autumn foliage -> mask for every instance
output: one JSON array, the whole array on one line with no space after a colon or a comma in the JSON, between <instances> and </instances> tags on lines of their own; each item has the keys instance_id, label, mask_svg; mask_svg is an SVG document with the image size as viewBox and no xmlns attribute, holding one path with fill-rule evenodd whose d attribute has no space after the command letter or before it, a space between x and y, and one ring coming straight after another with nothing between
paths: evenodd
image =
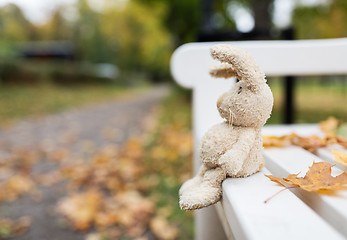
<instances>
[{"instance_id":1,"label":"autumn foliage","mask_svg":"<svg viewBox=\"0 0 347 240\"><path fill-rule=\"evenodd\" d=\"M9 202L14 201L23 196L31 196L36 203L40 204L40 192L42 188L49 188L58 185L64 186L62 194L56 201L54 216L59 218L70 231L87 232L87 239L117 239L121 238L140 239L147 239L149 235L164 240L176 239L191 222L191 216L185 216L179 209L177 202L177 191L183 180L189 177L191 171L192 145L192 139L191 132L184 121L189 122L189 114L182 118L165 114L166 119L156 120L165 110L163 109L153 116L152 125L146 135L130 139L121 146L117 145L107 145L95 150L93 154L86 154L86 158L76 158L73 152L67 147L46 146L46 142L36 150L25 150L15 149L11 150L9 156L0 162L0 203L5 201ZM30 226L30 218L14 220L0 218L0 239L24 234ZM43 162L54 167L49 171L38 173L34 171L36 165ZM91 145L86 144L86 152L90 151ZM183 239L191 239L184 235L188 233L183 233ZM74 137L67 141L77 141ZM169 100L167 104L173 104Z\"/></svg>"},{"instance_id":2,"label":"autumn foliage","mask_svg":"<svg viewBox=\"0 0 347 240\"><path fill-rule=\"evenodd\" d=\"M319 148L327 147L332 144L338 144L347 149L347 138L337 135L338 129L342 122L330 116L327 120L320 123L320 129L326 134L324 137L315 135L308 136L306 137L300 136L294 133L288 135L278 136L263 136L263 144L264 148L277 147L285 147L291 145L298 146L303 148L311 152L315 152Z\"/></svg>"},{"instance_id":3,"label":"autumn foliage","mask_svg":"<svg viewBox=\"0 0 347 240\"><path fill-rule=\"evenodd\" d=\"M317 162L312 165L309 170L304 177L298 177L299 173L297 174L291 174L287 176L289 177L283 178L275 177L271 175L266 175L269 179L282 185L292 185L297 186L304 190L309 192L313 191L317 192L323 190L332 190L330 191L341 189L347 182L347 175L346 171L335 177L331 176L331 168L335 165L332 165L326 162Z\"/></svg>"}]
</instances>

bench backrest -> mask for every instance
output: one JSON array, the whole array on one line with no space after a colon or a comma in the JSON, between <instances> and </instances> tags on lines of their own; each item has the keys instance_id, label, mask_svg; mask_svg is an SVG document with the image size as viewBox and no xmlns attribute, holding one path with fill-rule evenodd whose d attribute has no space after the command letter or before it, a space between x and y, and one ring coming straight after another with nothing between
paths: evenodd
<instances>
[{"instance_id":1,"label":"bench backrest","mask_svg":"<svg viewBox=\"0 0 347 240\"><path fill-rule=\"evenodd\" d=\"M283 76L322 75L347 74L347 38L339 39L309 40L281 41L249 41L227 42L224 43L236 45L249 51L261 66L267 76ZM210 56L209 48L218 43L212 42L210 43L190 43L183 45L174 51L171 61L171 71L173 76L177 83L186 88L193 89L193 125L195 145L195 151L196 153L200 145L200 140L205 132L213 125L222 121L217 111L216 102L219 96L231 87L234 81L221 79L214 79L210 77L208 73L210 68L214 62ZM200 162L196 154L195 161L195 169L198 169Z\"/></svg>"}]
</instances>

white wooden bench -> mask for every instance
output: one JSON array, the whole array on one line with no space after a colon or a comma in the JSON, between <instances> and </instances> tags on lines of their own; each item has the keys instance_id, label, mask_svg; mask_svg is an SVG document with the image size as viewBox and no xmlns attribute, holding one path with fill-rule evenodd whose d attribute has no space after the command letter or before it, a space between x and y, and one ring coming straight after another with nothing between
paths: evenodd
<instances>
[{"instance_id":1,"label":"white wooden bench","mask_svg":"<svg viewBox=\"0 0 347 240\"><path fill-rule=\"evenodd\" d=\"M326 149L319 150L317 156L297 147L265 149L264 156L267 165L261 172L244 179L226 179L223 183L223 200L215 205L201 210L196 211L195 228L197 240L236 239L335 239L347 239L347 190L339 191L339 196L328 196L304 192L299 190L285 191L265 205L264 200L283 188L263 175L270 173L275 176L284 177L291 173L299 173L304 174L313 161L331 160L331 156ZM255 58L268 76L285 76L347 74L347 38L345 39L282 41L255 41L227 42L248 50ZM174 52L171 62L171 71L175 80L182 86L193 90L193 122L195 146L195 153L197 153L200 145L200 140L205 132L213 125L222 121L216 109L216 101L221 94L232 86L234 80L212 79L208 73L213 61L209 54L209 48L216 43L190 43L181 46ZM322 134L316 125L280 125L264 127L263 132L268 135L281 135L295 131L298 135ZM199 158L195 154L194 167L195 173L200 165ZM334 167L333 173L341 172L338 168Z\"/></svg>"}]
</instances>

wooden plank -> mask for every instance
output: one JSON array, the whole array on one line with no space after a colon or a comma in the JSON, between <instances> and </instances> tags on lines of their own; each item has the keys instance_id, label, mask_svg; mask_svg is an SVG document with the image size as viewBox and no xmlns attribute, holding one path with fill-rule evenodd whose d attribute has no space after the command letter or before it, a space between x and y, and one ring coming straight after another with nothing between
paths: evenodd
<instances>
[{"instance_id":1,"label":"wooden plank","mask_svg":"<svg viewBox=\"0 0 347 240\"><path fill-rule=\"evenodd\" d=\"M346 226L347 220L347 190L339 190L335 195L326 195L307 192L300 189L293 189L294 193L313 209L323 218L347 238L347 230ZM301 148L292 146L293 147L279 148L272 148L264 150L264 157L266 161L266 167L276 176L281 177L285 177L289 174L295 174L301 172L299 176L304 176L308 169L308 167L312 165L314 161L318 162L323 160ZM333 176L340 174L343 171L333 166L332 173Z\"/></svg>"},{"instance_id":2,"label":"wooden plank","mask_svg":"<svg viewBox=\"0 0 347 240\"><path fill-rule=\"evenodd\" d=\"M224 43L238 46L249 51L262 68L267 76L299 76L306 75L343 74L347 73L346 61L347 51L347 38L339 39L309 40L281 41L247 41L225 42ZM186 88L193 88L200 83L201 79L208 80L208 68L214 63L209 52L210 47L221 42L210 42L208 43L191 43L185 44L176 49L171 60L171 72L177 83Z\"/></svg>"},{"instance_id":3,"label":"wooden plank","mask_svg":"<svg viewBox=\"0 0 347 240\"><path fill-rule=\"evenodd\" d=\"M286 125L280 124L282 125L265 125L262 130L262 135L267 136L280 136L289 135L293 133L297 134L304 137L312 135L316 135L320 137L324 137L324 133L322 132L317 124L290 124Z\"/></svg>"},{"instance_id":4,"label":"wooden plank","mask_svg":"<svg viewBox=\"0 0 347 240\"><path fill-rule=\"evenodd\" d=\"M237 240L248 239L274 240L299 239L344 239L344 237L329 225L310 208L298 198L291 191L284 191L266 204L263 201L284 188L266 178L263 174L269 174L269 170L263 169L261 172L246 178L228 178L223 183L223 202L224 212L234 235Z\"/></svg>"},{"instance_id":5,"label":"wooden plank","mask_svg":"<svg viewBox=\"0 0 347 240\"><path fill-rule=\"evenodd\" d=\"M215 204L215 206L217 213L222 225L223 229L228 240L235 240L235 238L232 232L231 226L229 224L228 220L227 220L225 211L223 205L223 201L219 201L219 202Z\"/></svg>"}]
</instances>

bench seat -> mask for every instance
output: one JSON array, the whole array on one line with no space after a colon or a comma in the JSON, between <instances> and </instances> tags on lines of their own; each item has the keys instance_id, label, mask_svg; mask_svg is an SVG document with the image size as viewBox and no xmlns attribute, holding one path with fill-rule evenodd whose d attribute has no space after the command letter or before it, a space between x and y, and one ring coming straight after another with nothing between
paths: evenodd
<instances>
[{"instance_id":1,"label":"bench seat","mask_svg":"<svg viewBox=\"0 0 347 240\"><path fill-rule=\"evenodd\" d=\"M347 232L344 228L347 224L347 195L345 191L339 191L339 196L325 196L312 193L306 193L298 189L286 190L264 205L264 200L284 188L264 177L265 172L275 176L284 177L291 173L305 172L313 161L327 161L332 163L332 156L328 148L317 150L317 156L297 147L289 147L278 149L265 149L264 156L266 163L266 168L259 173L244 179L226 179L223 184L223 200L218 204L199 210L195 212L195 236L196 240L253 239L347 239ZM245 49L254 57L268 77L275 76L298 76L347 74L347 38L335 39L278 41L249 41L227 42ZM171 72L176 82L183 87L192 89L193 95L194 161L194 170L196 174L201 164L198 154L202 136L212 126L223 121L219 116L216 106L217 99L234 84L235 80L213 79L209 75L209 69L215 63L210 55L209 48L217 43L191 43L185 44L176 49L171 59ZM294 132L302 136L314 135L323 136L317 125L280 125L264 127L263 135L280 136ZM334 169L336 173L347 168L337 163ZM342 146L331 146L338 149Z\"/></svg>"},{"instance_id":2,"label":"bench seat","mask_svg":"<svg viewBox=\"0 0 347 240\"><path fill-rule=\"evenodd\" d=\"M263 175L271 174L278 177L286 177L288 174L302 172L299 176L304 176L309 167L314 162L324 161L317 156L299 147L294 146L283 148L269 148L264 151L264 157L266 161L266 167L262 171L247 178L226 179L223 183L223 198L222 203L216 206L225 231L229 240L230 239L347 239L347 229L345 226L347 222L347 190L340 190L336 196L330 196L306 192L300 189L285 190L265 204L264 201L271 196L284 188L278 184L271 181ZM317 125L297 125L285 126L264 127L264 131L267 135L275 130L276 135L294 132L302 136L314 134L318 135L322 135ZM332 174L339 175L342 171L334 166Z\"/></svg>"}]
</instances>

